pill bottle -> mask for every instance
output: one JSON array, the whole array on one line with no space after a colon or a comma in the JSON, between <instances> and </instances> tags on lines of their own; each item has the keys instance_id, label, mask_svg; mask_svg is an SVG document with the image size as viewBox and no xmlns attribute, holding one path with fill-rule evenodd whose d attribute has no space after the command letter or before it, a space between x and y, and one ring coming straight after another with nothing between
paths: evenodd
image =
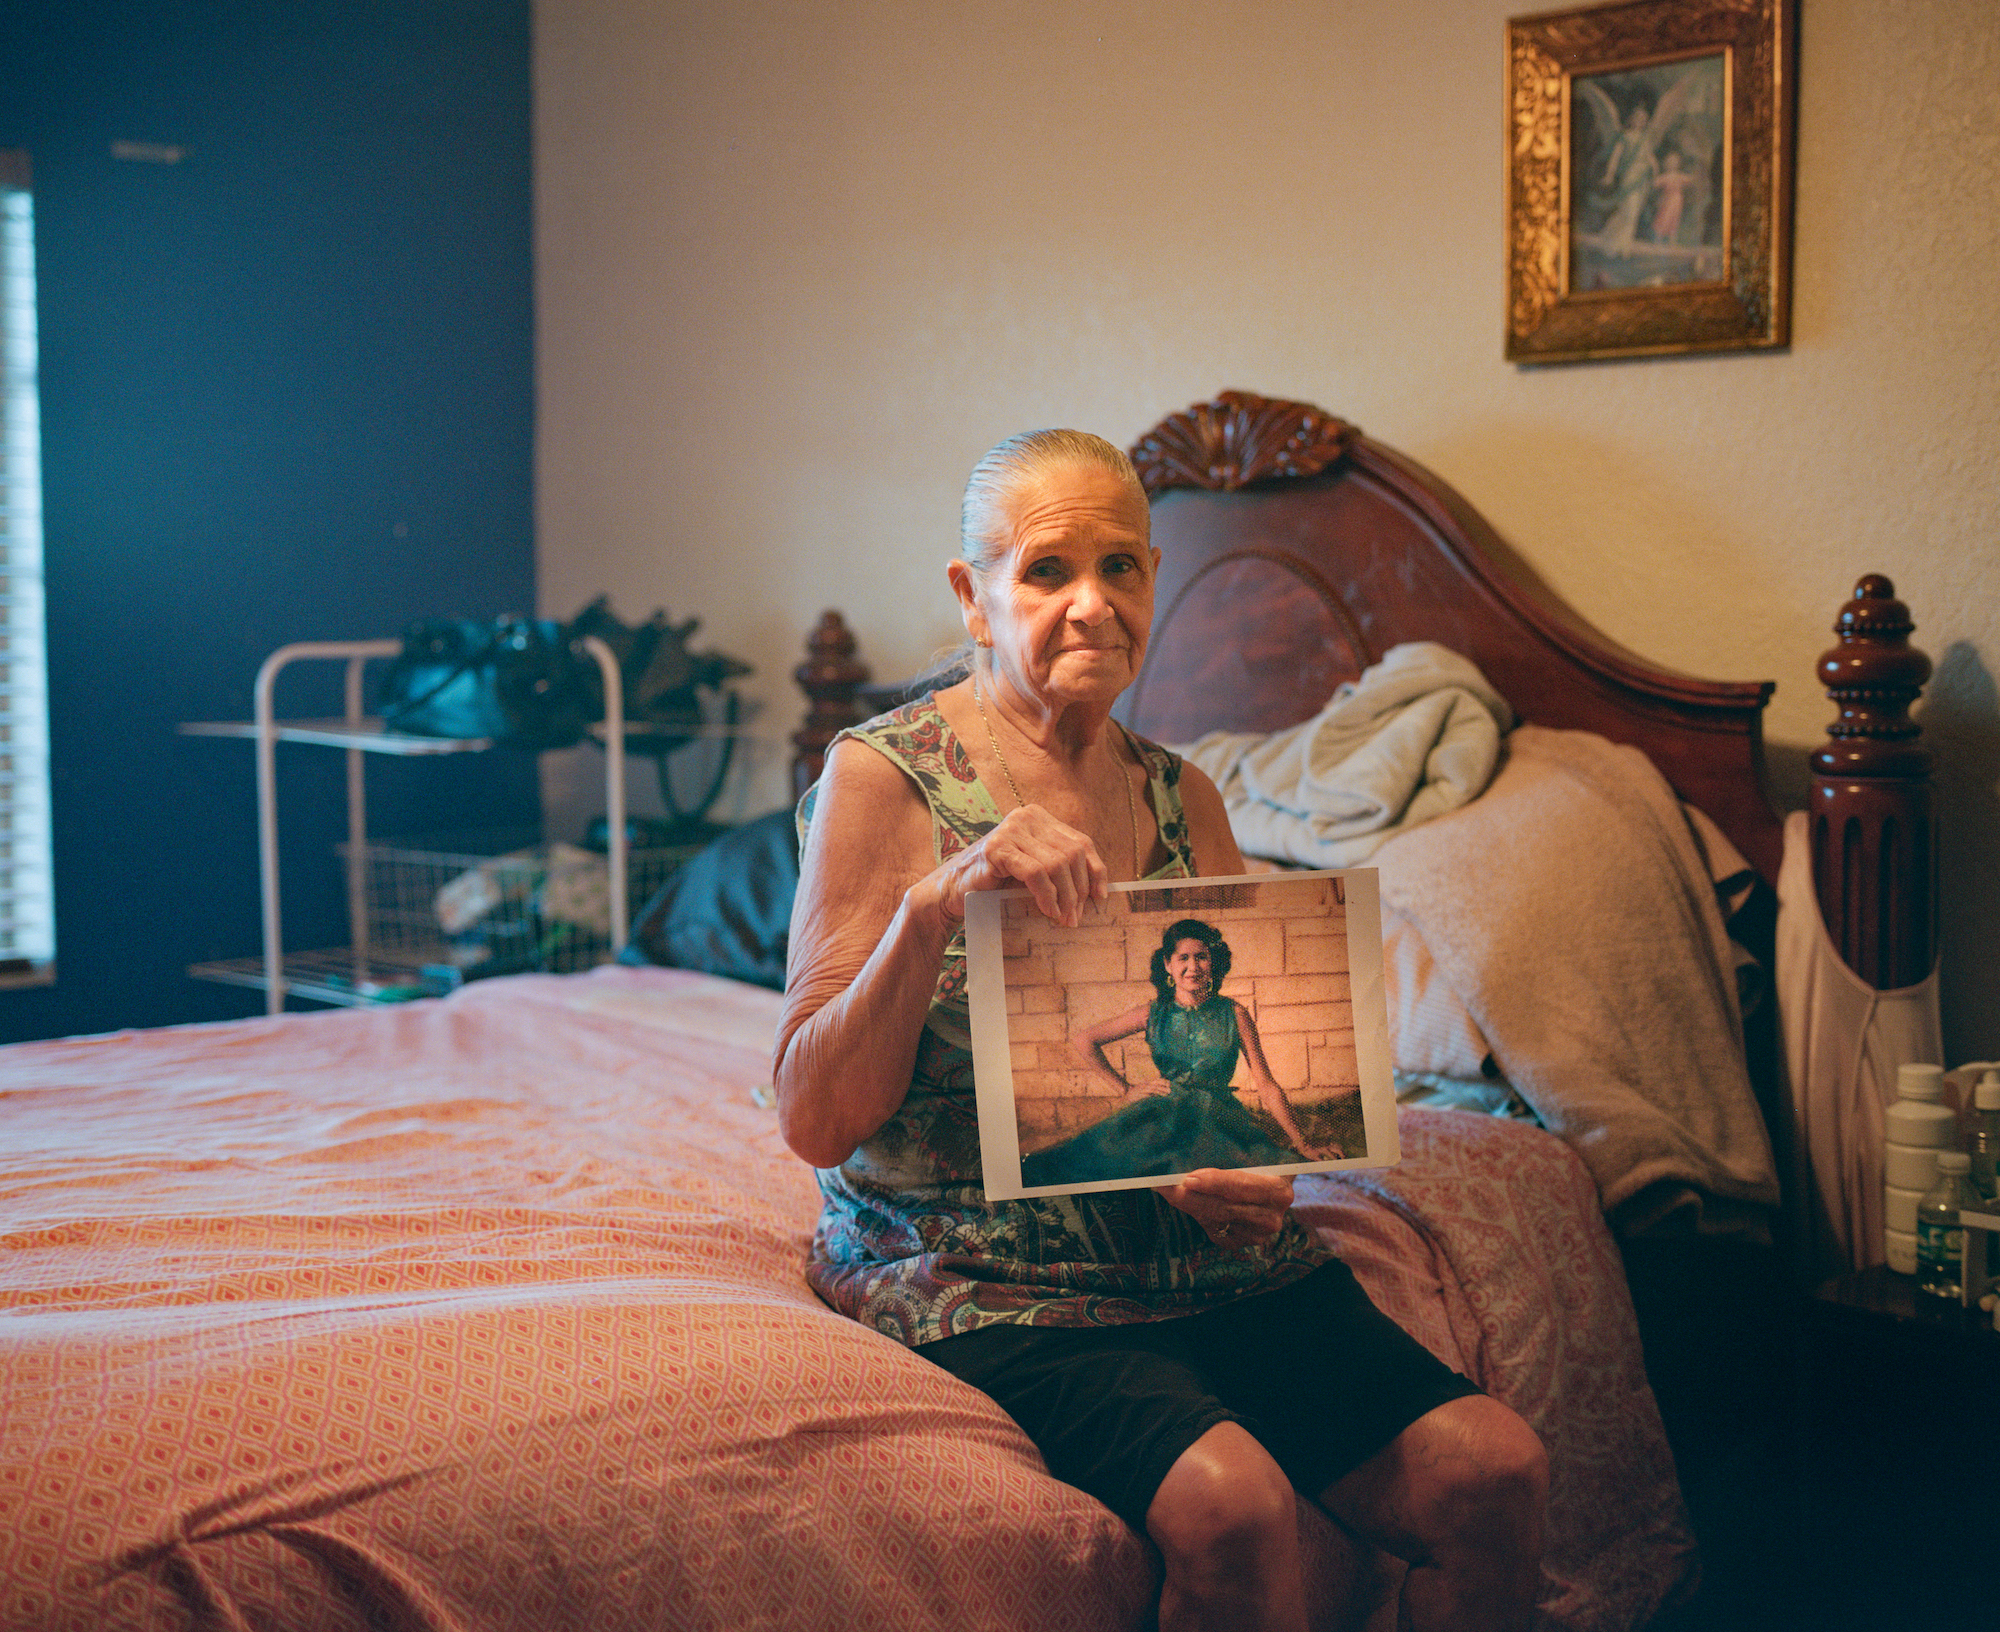
<instances>
[{"instance_id":1,"label":"pill bottle","mask_svg":"<svg viewBox=\"0 0 2000 1632\"><path fill-rule=\"evenodd\" d=\"M1957 1143L1957 1118L1943 1099L1944 1074L1940 1066L1907 1063L1898 1068L1898 1096L1885 1110L1884 1184L1884 1255L1890 1269L1901 1274L1917 1273L1916 1205L1937 1179L1937 1159L1941 1150Z\"/></svg>"}]
</instances>

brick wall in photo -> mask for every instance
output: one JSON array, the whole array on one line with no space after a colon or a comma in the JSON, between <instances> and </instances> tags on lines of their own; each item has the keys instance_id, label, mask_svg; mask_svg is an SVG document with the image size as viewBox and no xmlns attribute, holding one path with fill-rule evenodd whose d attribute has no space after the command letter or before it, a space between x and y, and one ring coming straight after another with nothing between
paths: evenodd
<instances>
[{"instance_id":1,"label":"brick wall in photo","mask_svg":"<svg viewBox=\"0 0 2000 1632\"><path fill-rule=\"evenodd\" d=\"M1152 1002L1149 963L1166 927L1178 918L1197 917L1221 930L1231 949L1232 967L1220 990L1252 1010L1273 1076L1300 1113L1319 1102L1354 1093L1359 1083L1347 971L1345 921L1336 879L1201 885L1115 894L1104 906L1088 909L1081 927L1070 931L1051 924L1024 898L1005 902L1003 932L1009 1037L1021 1149L1028 1154L1076 1134L1117 1109L1122 1101L1075 1053L1071 1037L1101 1020ZM1106 1046L1113 1068L1130 1083L1159 1078L1142 1034ZM1250 1086L1247 1067L1240 1059L1233 1083L1240 1095Z\"/></svg>"}]
</instances>

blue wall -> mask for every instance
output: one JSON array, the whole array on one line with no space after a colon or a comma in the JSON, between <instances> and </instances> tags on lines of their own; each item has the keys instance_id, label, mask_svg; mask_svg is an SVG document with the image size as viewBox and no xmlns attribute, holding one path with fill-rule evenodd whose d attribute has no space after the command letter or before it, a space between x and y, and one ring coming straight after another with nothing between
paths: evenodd
<instances>
[{"instance_id":1,"label":"blue wall","mask_svg":"<svg viewBox=\"0 0 2000 1632\"><path fill-rule=\"evenodd\" d=\"M0 19L0 145L30 151L37 217L59 980L53 988L0 992L0 1040L225 1017L260 1011L262 995L189 980L186 964L259 948L251 745L178 737L179 720L248 717L253 673L268 650L288 640L392 635L416 616L533 610L528 0L88 0L13 0ZM533 761L492 755L426 762L370 761L373 828L384 834L536 822ZM331 845L344 834L342 756L329 750L280 749L288 942L324 946L345 941L344 896ZM302 682L279 697L281 713L337 713L337 692ZM184 147L178 165L116 160L115 141Z\"/></svg>"}]
</instances>

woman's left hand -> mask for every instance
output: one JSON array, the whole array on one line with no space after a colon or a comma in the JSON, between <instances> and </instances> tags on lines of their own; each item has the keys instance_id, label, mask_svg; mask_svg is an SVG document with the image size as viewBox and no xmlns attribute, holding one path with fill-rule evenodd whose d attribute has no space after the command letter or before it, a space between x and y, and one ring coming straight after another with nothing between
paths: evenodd
<instances>
[{"instance_id":1,"label":"woman's left hand","mask_svg":"<svg viewBox=\"0 0 2000 1632\"><path fill-rule=\"evenodd\" d=\"M1190 1173L1178 1184L1158 1190L1160 1197L1197 1220L1216 1244L1235 1250L1263 1245L1275 1237L1293 1201L1293 1181L1287 1176L1210 1168Z\"/></svg>"}]
</instances>

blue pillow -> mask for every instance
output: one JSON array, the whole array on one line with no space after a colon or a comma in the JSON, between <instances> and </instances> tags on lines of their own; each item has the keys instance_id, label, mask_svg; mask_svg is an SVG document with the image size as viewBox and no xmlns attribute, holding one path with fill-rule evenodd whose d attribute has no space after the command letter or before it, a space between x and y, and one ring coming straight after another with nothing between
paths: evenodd
<instances>
[{"instance_id":1,"label":"blue pillow","mask_svg":"<svg viewBox=\"0 0 2000 1632\"><path fill-rule=\"evenodd\" d=\"M619 957L620 963L694 969L780 990L784 983L790 914L799 877L795 816L789 808L758 818L723 835L682 866L641 912Z\"/></svg>"}]
</instances>

